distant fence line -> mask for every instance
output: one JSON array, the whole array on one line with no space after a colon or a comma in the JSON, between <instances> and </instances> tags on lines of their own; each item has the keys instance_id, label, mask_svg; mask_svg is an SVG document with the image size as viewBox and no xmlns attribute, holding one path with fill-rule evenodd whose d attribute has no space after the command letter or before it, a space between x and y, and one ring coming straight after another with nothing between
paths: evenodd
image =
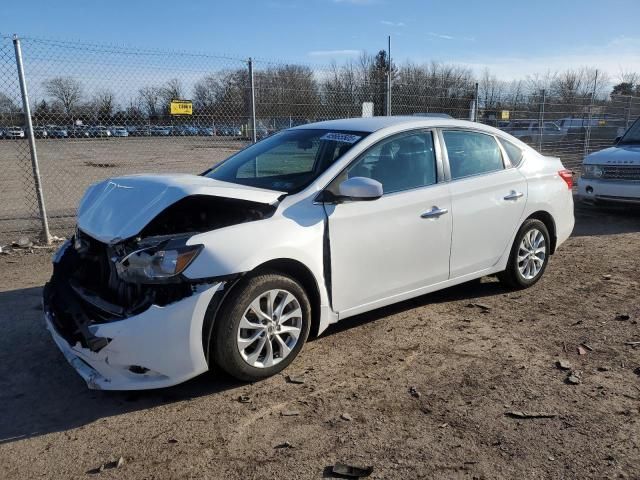
<instances>
[{"instance_id":1,"label":"distant fence line","mask_svg":"<svg viewBox=\"0 0 640 480\"><path fill-rule=\"evenodd\" d=\"M325 119L362 116L364 103L371 107L373 115L408 115L438 112L502 127L546 154L561 157L567 166L577 168L584 155L608 145L640 115L640 97L608 94L590 70L544 82L502 82L487 74L477 78L465 67L434 63L426 65L390 65L384 51L339 64L324 66L180 52L167 52L26 38L20 40L0 35L0 184L0 245L21 235L41 235L47 225L55 236L69 234L75 221L75 207L85 187L103 177L143 171L184 171L197 173L255 139L259 139L281 129ZM16 58L16 41L21 47L25 83L31 115L27 118ZM171 115L170 104L175 99L191 100L191 115Z\"/></svg>"}]
</instances>

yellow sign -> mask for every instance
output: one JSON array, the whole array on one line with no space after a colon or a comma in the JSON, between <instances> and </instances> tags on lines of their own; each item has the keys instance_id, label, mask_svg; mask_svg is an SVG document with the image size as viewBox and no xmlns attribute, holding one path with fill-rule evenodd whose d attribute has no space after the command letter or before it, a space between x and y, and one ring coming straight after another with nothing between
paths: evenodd
<instances>
[{"instance_id":1,"label":"yellow sign","mask_svg":"<svg viewBox=\"0 0 640 480\"><path fill-rule=\"evenodd\" d=\"M501 113L501 120L509 120L510 116L510 112L507 110L502 110Z\"/></svg>"},{"instance_id":2,"label":"yellow sign","mask_svg":"<svg viewBox=\"0 0 640 480\"><path fill-rule=\"evenodd\" d=\"M188 100L172 100L170 104L170 115L192 115L193 110L192 105L192 101Z\"/></svg>"}]
</instances>

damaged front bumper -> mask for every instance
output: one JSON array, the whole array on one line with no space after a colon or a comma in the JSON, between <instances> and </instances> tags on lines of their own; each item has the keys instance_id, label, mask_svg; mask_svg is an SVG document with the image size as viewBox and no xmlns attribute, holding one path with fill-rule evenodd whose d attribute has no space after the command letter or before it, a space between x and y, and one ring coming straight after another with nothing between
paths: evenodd
<instances>
[{"instance_id":1,"label":"damaged front bumper","mask_svg":"<svg viewBox=\"0 0 640 480\"><path fill-rule=\"evenodd\" d=\"M117 390L133 390L166 387L183 382L209 370L203 347L202 332L207 309L215 293L224 289L224 282L194 284L192 294L174 302L161 306L153 304L141 312L119 319L104 320L98 316L95 303L90 305L85 299L73 293L68 296L50 293L67 288L67 279L54 276L45 288L44 301L44 315L46 324L55 342L70 363L83 378L90 389ZM66 310L84 318L83 323L71 319ZM64 251L56 256L54 263L64 255ZM67 325L73 321L78 325Z\"/></svg>"}]
</instances>

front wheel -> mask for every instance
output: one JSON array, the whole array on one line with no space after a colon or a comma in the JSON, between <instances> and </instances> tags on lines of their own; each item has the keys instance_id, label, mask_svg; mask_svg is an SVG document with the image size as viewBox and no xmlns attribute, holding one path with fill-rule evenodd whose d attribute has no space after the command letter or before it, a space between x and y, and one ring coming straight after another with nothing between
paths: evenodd
<instances>
[{"instance_id":1,"label":"front wheel","mask_svg":"<svg viewBox=\"0 0 640 480\"><path fill-rule=\"evenodd\" d=\"M547 266L550 253L550 239L548 230L544 223L536 219L528 219L523 224L517 234L512 247L506 269L498 274L498 278L504 283L514 288L527 288L535 284L542 276Z\"/></svg>"},{"instance_id":2,"label":"front wheel","mask_svg":"<svg viewBox=\"0 0 640 480\"><path fill-rule=\"evenodd\" d=\"M311 321L311 308L306 292L293 278L277 273L263 273L243 279L230 293L215 321L212 344L215 363L230 375L241 380L254 381L271 376L281 371L291 363L301 350L309 334Z\"/></svg>"}]
</instances>

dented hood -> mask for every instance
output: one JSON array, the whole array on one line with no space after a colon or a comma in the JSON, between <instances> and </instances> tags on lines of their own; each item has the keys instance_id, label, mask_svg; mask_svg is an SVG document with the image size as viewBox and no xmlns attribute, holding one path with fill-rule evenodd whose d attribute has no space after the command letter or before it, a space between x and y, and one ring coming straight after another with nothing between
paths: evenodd
<instances>
[{"instance_id":1,"label":"dented hood","mask_svg":"<svg viewBox=\"0 0 640 480\"><path fill-rule=\"evenodd\" d=\"M136 235L153 219L167 207L186 197L194 195L204 195L229 198L273 205L284 192L261 189L212 179L200 176L185 174L167 174L165 175L135 175L112 178L93 185L87 190L78 207L78 227L84 232L101 242L113 244Z\"/></svg>"}]
</instances>

